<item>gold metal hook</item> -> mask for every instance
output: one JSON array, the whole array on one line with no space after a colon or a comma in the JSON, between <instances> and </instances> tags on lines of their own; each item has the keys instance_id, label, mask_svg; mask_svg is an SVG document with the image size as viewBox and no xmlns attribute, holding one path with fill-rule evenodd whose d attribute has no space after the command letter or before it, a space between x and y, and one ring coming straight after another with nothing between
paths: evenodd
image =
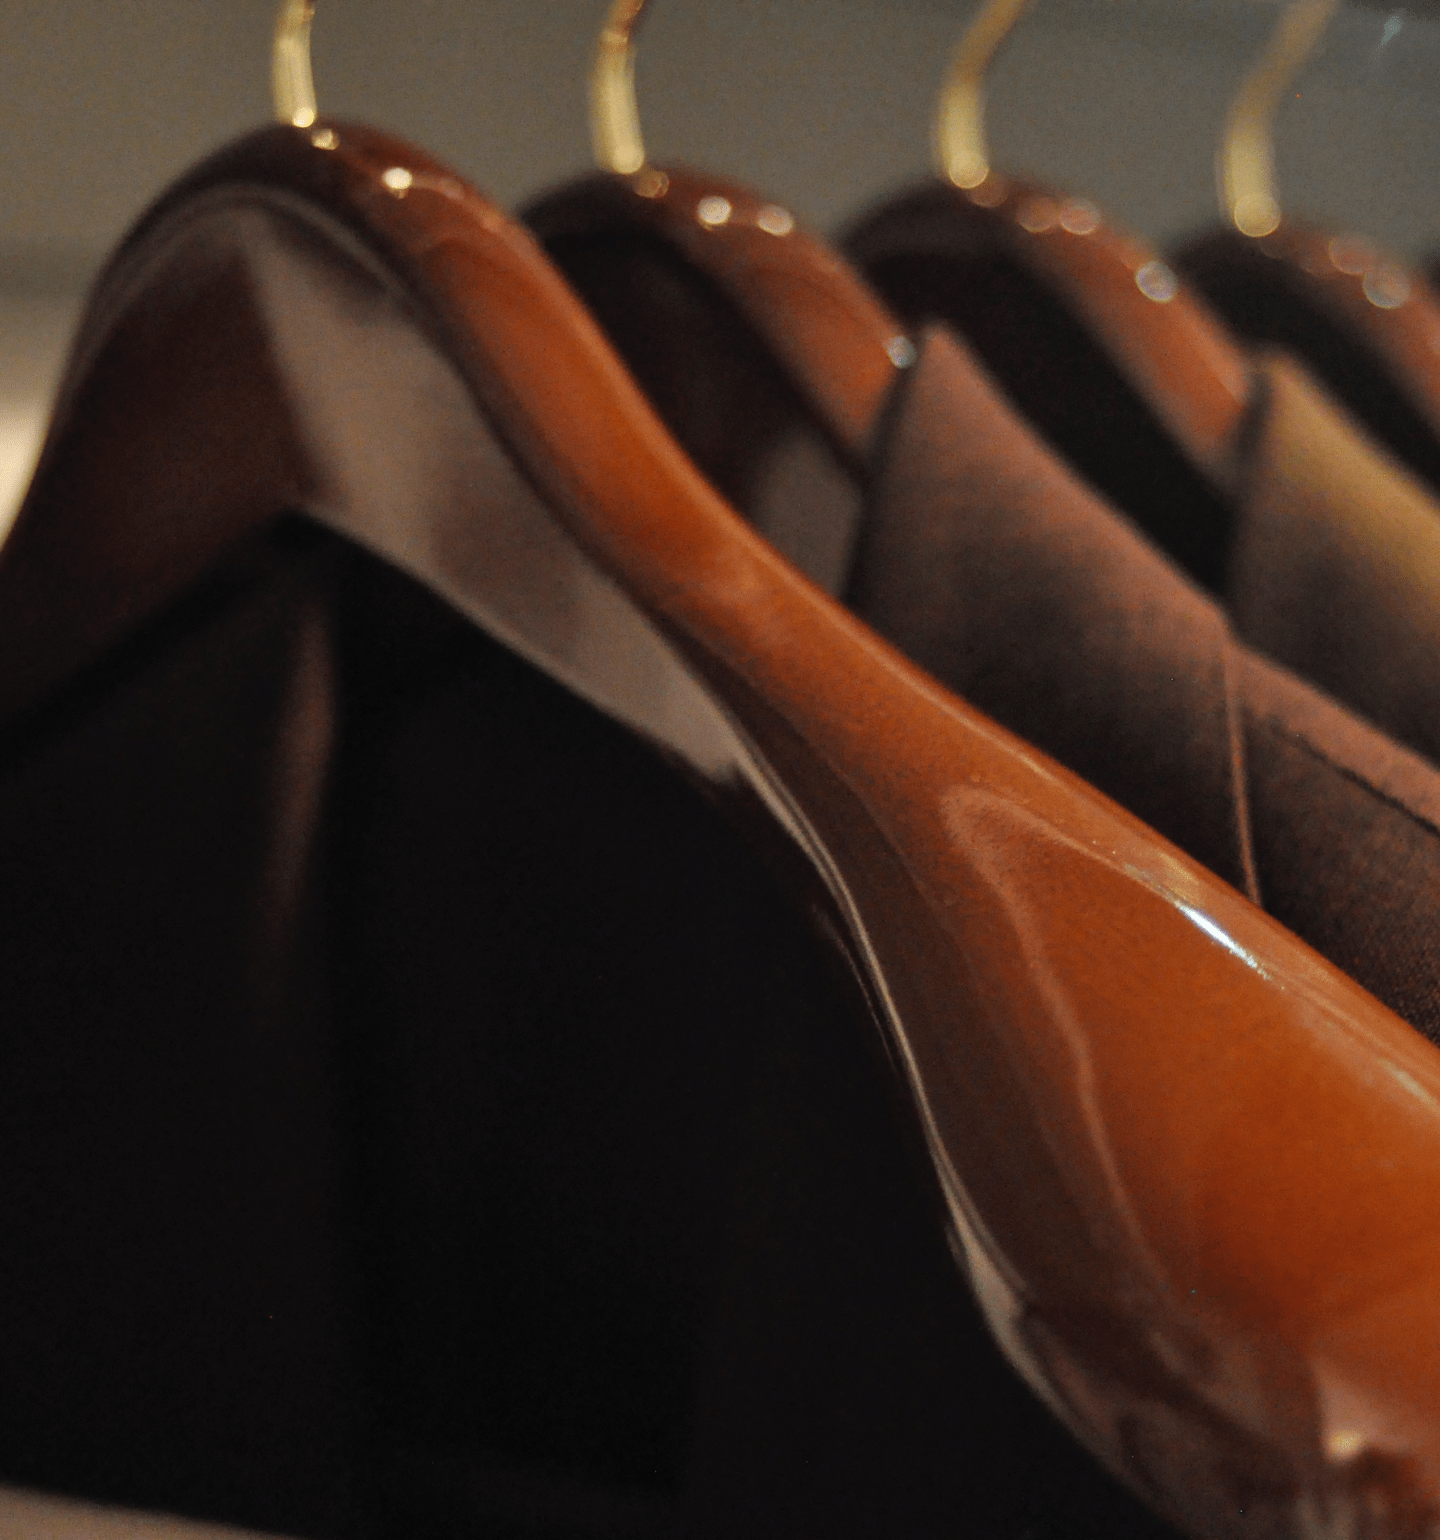
<instances>
[{"instance_id":1,"label":"gold metal hook","mask_svg":"<svg viewBox=\"0 0 1440 1540\"><path fill-rule=\"evenodd\" d=\"M310 37L314 11L314 0L281 0L276 21L272 54L272 95L276 116L281 122L301 128L309 127L316 121L317 109L311 62Z\"/></svg>"},{"instance_id":2,"label":"gold metal hook","mask_svg":"<svg viewBox=\"0 0 1440 1540\"><path fill-rule=\"evenodd\" d=\"M1217 178L1222 211L1242 234L1259 237L1270 234L1280 225L1281 213L1275 186L1273 124L1280 99L1319 41L1338 6L1340 0L1290 0L1256 66L1248 74L1231 102L1217 159Z\"/></svg>"},{"instance_id":3,"label":"gold metal hook","mask_svg":"<svg viewBox=\"0 0 1440 1540\"><path fill-rule=\"evenodd\" d=\"M1027 6L1030 0L986 0L955 49L938 101L934 129L935 154L940 172L959 188L974 188L983 183L991 170L985 131L985 79L992 60Z\"/></svg>"},{"instance_id":4,"label":"gold metal hook","mask_svg":"<svg viewBox=\"0 0 1440 1540\"><path fill-rule=\"evenodd\" d=\"M600 35L590 80L590 121L594 157L600 169L628 175L641 171L647 160L640 125L634 80L635 34L649 0L614 0Z\"/></svg>"}]
</instances>

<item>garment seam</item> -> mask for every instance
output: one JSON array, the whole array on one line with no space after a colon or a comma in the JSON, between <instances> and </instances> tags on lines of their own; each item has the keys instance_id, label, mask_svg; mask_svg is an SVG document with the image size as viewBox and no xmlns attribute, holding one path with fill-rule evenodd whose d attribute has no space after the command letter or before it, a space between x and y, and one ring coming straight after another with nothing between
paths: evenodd
<instances>
[{"instance_id":1,"label":"garment seam","mask_svg":"<svg viewBox=\"0 0 1440 1540\"><path fill-rule=\"evenodd\" d=\"M1271 722L1261 722L1256 725L1291 742L1319 762L1384 805L1399 813L1410 822L1422 828L1433 837L1440 839L1440 825L1414 810L1410 805L1375 785L1360 773L1337 761L1301 733L1284 731Z\"/></svg>"}]
</instances>

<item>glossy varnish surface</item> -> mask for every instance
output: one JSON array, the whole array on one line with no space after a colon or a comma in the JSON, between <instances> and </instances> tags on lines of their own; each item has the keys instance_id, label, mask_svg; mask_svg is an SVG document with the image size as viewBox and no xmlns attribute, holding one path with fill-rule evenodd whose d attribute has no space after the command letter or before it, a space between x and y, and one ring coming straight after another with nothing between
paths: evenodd
<instances>
[{"instance_id":1,"label":"glossy varnish surface","mask_svg":"<svg viewBox=\"0 0 1440 1540\"><path fill-rule=\"evenodd\" d=\"M1255 908L1071 776L953 698L831 602L736 518L683 458L534 242L442 167L395 140L343 124L255 135L197 170L152 211L100 286L58 421L0 572L0 701L11 718L252 530L288 507L311 511L416 572L523 648L546 603L515 607L504 574L529 551L596 571L594 613L613 601L629 606L684 690L697 689L714 714L700 733L662 721L648 729L728 798L755 798L810 863L832 922L901 1070L942 1187L965 1269L1019 1371L1118 1475L1197 1537L1214 1535L1424 1536L1440 1528L1440 1054ZM447 454L472 456L445 496L427 500L338 482L344 446L400 432L353 384L368 368L379 388L413 352L419 425L430 416L458 425ZM601 677L608 657L586 644L584 606L568 610L577 653ZM266 294L265 263L276 250L292 265L282 293ZM447 489L444 464L428 451L401 463ZM381 295L391 332L368 324L365 295ZM451 505L475 498L482 517L448 524Z\"/></svg>"}]
</instances>

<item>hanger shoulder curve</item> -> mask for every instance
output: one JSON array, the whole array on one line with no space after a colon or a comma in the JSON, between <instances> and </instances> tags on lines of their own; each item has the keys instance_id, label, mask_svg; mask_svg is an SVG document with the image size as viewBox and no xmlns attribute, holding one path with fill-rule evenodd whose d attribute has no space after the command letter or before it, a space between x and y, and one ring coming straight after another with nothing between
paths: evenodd
<instances>
[{"instance_id":1,"label":"hanger shoulder curve","mask_svg":"<svg viewBox=\"0 0 1440 1540\"><path fill-rule=\"evenodd\" d=\"M901 326L845 263L799 224L789 210L729 178L673 166L648 166L632 176L597 171L532 201L522 217L543 241L627 226L654 234L708 276L781 358L841 453L858 469L866 461L877 422L897 373L915 354Z\"/></svg>"}]
</instances>

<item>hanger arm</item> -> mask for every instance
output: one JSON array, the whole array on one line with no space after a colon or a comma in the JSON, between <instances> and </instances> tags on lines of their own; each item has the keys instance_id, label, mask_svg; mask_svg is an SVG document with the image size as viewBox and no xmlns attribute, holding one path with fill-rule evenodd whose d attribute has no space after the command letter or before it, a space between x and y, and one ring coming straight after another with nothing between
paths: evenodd
<instances>
[{"instance_id":1,"label":"hanger arm","mask_svg":"<svg viewBox=\"0 0 1440 1540\"><path fill-rule=\"evenodd\" d=\"M1161 1510L1205 1535L1249 1534L1235 1499L1263 1475L1278 1525L1356 1505L1433 1504L1440 1493L1440 1251L1432 1219L1440 1178L1440 1053L1232 891L1088 788L947 694L811 585L736 519L674 447L573 297L523 234L445 169L404 145L347 125L268 130L209 161L149 213L100 282L35 483L0 563L0 711L12 718L280 512L307 512L408 570L506 642L664 747L728 801L788 842L892 1049L977 1295L1012 1362L1078 1435Z\"/></svg>"}]
</instances>

